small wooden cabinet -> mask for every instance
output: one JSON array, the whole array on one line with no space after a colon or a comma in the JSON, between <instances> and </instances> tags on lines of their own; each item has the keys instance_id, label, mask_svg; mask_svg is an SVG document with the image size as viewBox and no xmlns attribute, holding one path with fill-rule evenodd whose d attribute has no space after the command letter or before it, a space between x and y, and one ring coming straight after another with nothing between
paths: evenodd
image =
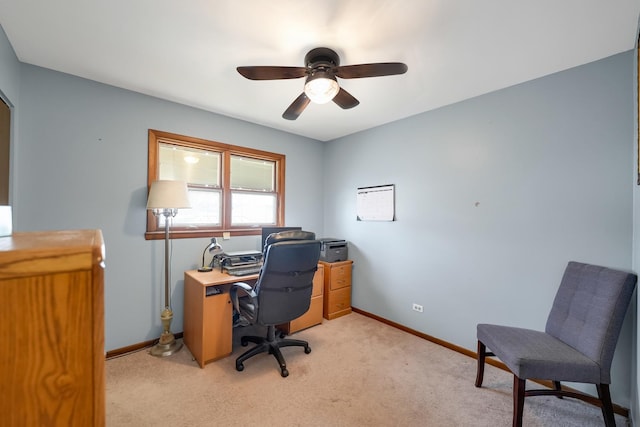
<instances>
[{"instance_id":1,"label":"small wooden cabinet","mask_svg":"<svg viewBox=\"0 0 640 427\"><path fill-rule=\"evenodd\" d=\"M73 230L75 231L23 232L0 238L0 299L3 305L0 321L0 335L4 341L0 357L0 409L2 426L105 426L104 285L104 245L100 230Z\"/></svg>"},{"instance_id":2,"label":"small wooden cabinet","mask_svg":"<svg viewBox=\"0 0 640 427\"><path fill-rule=\"evenodd\" d=\"M310 307L308 311L300 317L286 324L279 325L279 329L283 330L285 333L290 334L322 323L323 315L324 271L324 265L318 263L318 269L315 274L313 280L313 288Z\"/></svg>"},{"instance_id":3,"label":"small wooden cabinet","mask_svg":"<svg viewBox=\"0 0 640 427\"><path fill-rule=\"evenodd\" d=\"M348 314L352 312L351 304L352 260L330 263L324 262L320 263L325 267L324 276L324 302L323 317L329 320Z\"/></svg>"},{"instance_id":4,"label":"small wooden cabinet","mask_svg":"<svg viewBox=\"0 0 640 427\"><path fill-rule=\"evenodd\" d=\"M238 281L239 277L233 277L215 270L211 272L186 271L184 275L184 329L183 338L184 342L201 368L208 362L230 355L232 351L232 320L233 310L229 293L230 283Z\"/></svg>"}]
</instances>

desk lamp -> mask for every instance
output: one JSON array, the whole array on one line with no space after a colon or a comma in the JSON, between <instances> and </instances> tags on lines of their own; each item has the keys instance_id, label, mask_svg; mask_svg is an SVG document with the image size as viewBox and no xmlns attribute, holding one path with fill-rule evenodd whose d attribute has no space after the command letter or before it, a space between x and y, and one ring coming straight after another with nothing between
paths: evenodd
<instances>
[{"instance_id":1,"label":"desk lamp","mask_svg":"<svg viewBox=\"0 0 640 427\"><path fill-rule=\"evenodd\" d=\"M191 207L188 196L187 186L185 182L164 180L159 180L152 183L149 193L147 205L147 210L153 210L153 213L156 217L165 216L165 305L160 316L163 327L163 331L158 342L151 350L151 355L161 357L168 356L180 350L182 346L181 342L176 341L174 336L170 329L173 316L170 299L170 275L169 252L169 231L171 219L178 213L178 209L187 208Z\"/></svg>"},{"instance_id":2,"label":"desk lamp","mask_svg":"<svg viewBox=\"0 0 640 427\"><path fill-rule=\"evenodd\" d=\"M200 272L207 272L212 271L214 262L216 256L222 253L222 249L221 245L217 243L217 238L213 237L210 242L204 250L202 256L202 266L197 270ZM213 258L209 266L205 265L205 255L207 251L213 254Z\"/></svg>"}]
</instances>

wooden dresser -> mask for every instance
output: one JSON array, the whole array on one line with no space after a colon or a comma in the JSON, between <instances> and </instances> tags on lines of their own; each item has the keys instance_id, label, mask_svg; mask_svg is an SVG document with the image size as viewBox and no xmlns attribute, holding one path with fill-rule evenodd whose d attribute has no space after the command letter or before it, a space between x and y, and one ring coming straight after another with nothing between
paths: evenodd
<instances>
[{"instance_id":1,"label":"wooden dresser","mask_svg":"<svg viewBox=\"0 0 640 427\"><path fill-rule=\"evenodd\" d=\"M0 336L5 341L0 356L0 410L3 426L105 426L104 279L104 246L101 232L97 230L76 230L44 232L17 233L0 239L0 299L3 305L0 318Z\"/></svg>"},{"instance_id":2,"label":"wooden dresser","mask_svg":"<svg viewBox=\"0 0 640 427\"><path fill-rule=\"evenodd\" d=\"M348 314L352 312L351 303L351 290L352 268L353 261L348 260L330 263L320 261L324 268L324 317L329 320Z\"/></svg>"}]
</instances>

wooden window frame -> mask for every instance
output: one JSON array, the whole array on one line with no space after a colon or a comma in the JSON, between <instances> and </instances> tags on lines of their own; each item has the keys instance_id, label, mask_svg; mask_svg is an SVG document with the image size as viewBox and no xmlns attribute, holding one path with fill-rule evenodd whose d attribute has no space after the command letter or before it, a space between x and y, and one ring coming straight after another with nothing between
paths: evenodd
<instances>
[{"instance_id":1,"label":"wooden window frame","mask_svg":"<svg viewBox=\"0 0 640 427\"><path fill-rule=\"evenodd\" d=\"M147 197L152 182L158 180L159 164L159 149L160 143L212 151L221 153L222 159L221 165L222 169L221 179L222 201L222 209L221 226L216 227L196 226L183 227L179 226L171 226L170 233L170 239L213 237L219 237L226 233L230 236L261 235L261 226L231 226L231 216L230 159L232 155L242 156L276 162L275 182L276 200L276 224L271 226L282 226L284 222L285 178L285 155L238 146L156 130L148 129L148 166ZM147 210L147 222L145 236L146 240L164 239L164 227L158 227L158 220L151 210Z\"/></svg>"}]
</instances>

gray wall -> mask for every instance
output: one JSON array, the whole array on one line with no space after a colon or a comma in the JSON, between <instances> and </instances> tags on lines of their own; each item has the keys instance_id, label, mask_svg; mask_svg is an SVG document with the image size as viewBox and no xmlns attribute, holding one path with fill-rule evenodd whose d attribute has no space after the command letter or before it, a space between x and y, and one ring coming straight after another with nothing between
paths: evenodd
<instances>
[{"instance_id":1,"label":"gray wall","mask_svg":"<svg viewBox=\"0 0 640 427\"><path fill-rule=\"evenodd\" d=\"M640 425L640 377L637 372L640 372L640 360L637 355L640 354L640 316L637 315L638 301L637 296L633 307L635 311L635 321L632 334L634 343L632 347L632 356L631 379L632 383L631 392L631 417L635 425ZM634 211L633 220L633 270L637 272L640 270L640 185L634 185L633 196ZM633 92L638 94L638 58L634 54L634 63L633 68L634 74L633 85ZM634 96L634 140L636 140L638 133L638 98ZM638 144L634 142L634 159L638 160Z\"/></svg>"},{"instance_id":2,"label":"gray wall","mask_svg":"<svg viewBox=\"0 0 640 427\"><path fill-rule=\"evenodd\" d=\"M326 144L325 161L329 172L325 176L325 230L327 234L349 240L349 256L354 260L353 303L355 307L469 349L476 349L475 325L480 322L497 323L542 329L566 263L571 259L630 270L632 263L632 201L634 166L633 53L627 52L593 63L353 135ZM396 184L396 222L356 222L356 189L362 186ZM628 316L616 356L612 393L617 404L629 405L632 319ZM424 305L424 313L412 311L412 302Z\"/></svg>"},{"instance_id":3,"label":"gray wall","mask_svg":"<svg viewBox=\"0 0 640 427\"><path fill-rule=\"evenodd\" d=\"M163 303L164 241L146 241L144 237L146 216L147 132L150 128L281 153L287 155L285 215L287 222L320 233L322 229L322 176L324 172L321 162L323 148L321 143L240 121L37 67L23 64L21 68L21 137L19 141L18 178L14 196L15 230L31 230L81 228L98 228L103 231L106 248L105 299L106 317L106 351L157 338L161 330L159 314ZM172 331L182 332L183 306L183 270L197 268L209 239L185 239L173 241L171 278L174 316ZM243 237L223 242L223 247L228 250L259 248L259 237Z\"/></svg>"},{"instance_id":4,"label":"gray wall","mask_svg":"<svg viewBox=\"0 0 640 427\"><path fill-rule=\"evenodd\" d=\"M330 236L348 238L354 266L354 306L475 351L475 323L482 321L542 328L566 260L575 259L623 268L640 266L637 230L632 242L632 225L638 225L638 190L634 185L633 52L624 54L324 144L81 79L19 63L2 32L0 36L0 90L15 108L13 190L16 230L102 228L107 246L106 294L106 351L157 338L160 332L159 311L162 296L163 242L144 240L147 128L152 128L287 154L287 222ZM354 221L356 187L395 183L397 222L375 223ZM637 336L635 304L623 331L614 366L614 402L629 407L631 366L637 366L630 335ZM182 331L182 270L196 267L207 239L174 241L173 246L174 331ZM236 238L223 243L231 250L257 246L257 238ZM421 315L410 310L413 301L426 307ZM637 380L633 380L633 407L637 408Z\"/></svg>"}]
</instances>

